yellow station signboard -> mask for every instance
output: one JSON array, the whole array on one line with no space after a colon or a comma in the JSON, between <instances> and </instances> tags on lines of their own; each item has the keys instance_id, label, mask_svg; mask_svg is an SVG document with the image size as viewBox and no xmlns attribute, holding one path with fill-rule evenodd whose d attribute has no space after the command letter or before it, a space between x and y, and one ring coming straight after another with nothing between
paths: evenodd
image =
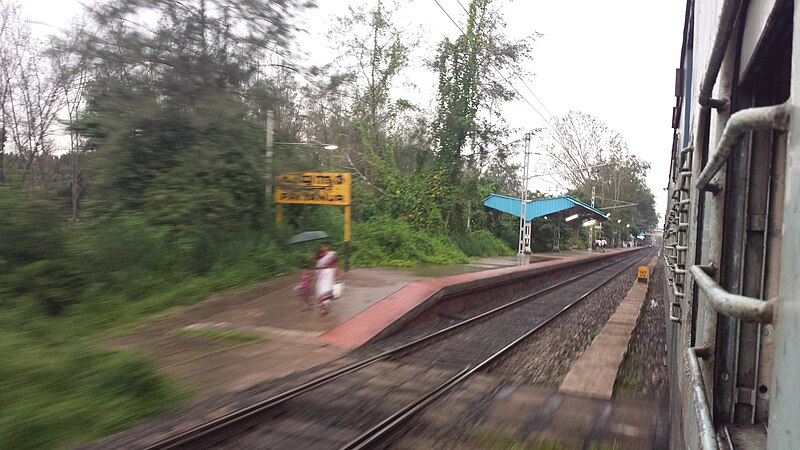
<instances>
[{"instance_id":1,"label":"yellow station signboard","mask_svg":"<svg viewBox=\"0 0 800 450\"><path fill-rule=\"evenodd\" d=\"M274 194L274 202L280 204L310 204L347 206L351 204L351 173L313 172L291 172L278 174Z\"/></svg>"}]
</instances>

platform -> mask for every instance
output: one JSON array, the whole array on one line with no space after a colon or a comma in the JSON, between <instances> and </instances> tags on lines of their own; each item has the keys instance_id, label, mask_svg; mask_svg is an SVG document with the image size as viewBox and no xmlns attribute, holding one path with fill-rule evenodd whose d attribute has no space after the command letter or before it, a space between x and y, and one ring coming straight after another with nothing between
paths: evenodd
<instances>
[{"instance_id":1,"label":"platform","mask_svg":"<svg viewBox=\"0 0 800 450\"><path fill-rule=\"evenodd\" d=\"M354 317L320 336L320 342L346 348L355 348L391 335L439 304L446 298L471 293L475 291L492 288L494 296L512 296L533 287L536 283L530 283L532 277L548 274L563 268L602 259L627 251L632 249L611 249L603 253L582 252L583 254L539 261L523 266L506 267L412 282L361 312ZM509 284L527 282L528 284L517 289L506 289Z\"/></svg>"},{"instance_id":2,"label":"platform","mask_svg":"<svg viewBox=\"0 0 800 450\"><path fill-rule=\"evenodd\" d=\"M421 414L422 427L415 428L396 443L398 448L437 448L451 437L468 446L502 445L529 446L558 443L577 448L592 448L609 444L617 448L649 448L656 438L659 421L652 404L642 405L572 396L549 388L508 384L504 378L480 373L444 400L444 404ZM159 322L164 332L177 325L206 316L239 319L240 328L226 328L260 335L266 340L256 345L204 355L194 360L179 361L169 367L188 366L197 361L219 381L230 375L239 383L233 396L220 396L187 415L189 422L178 416L172 424L154 420L156 432L150 429L142 434L157 436L159 428L176 429L197 421L199 416L218 417L220 411L229 411L233 402L245 400L252 403L258 395L269 397L278 385L258 382L266 379L270 363L282 370L318 360L323 354L309 354L322 350L335 354L335 347L320 345L321 337L315 332L257 324L270 320L268 312L253 313L254 302L283 291L278 281L213 299L189 309L182 314ZM509 287L522 286L530 290L530 282L539 283L547 273L564 275L564 269L602 264L599 259L621 254L609 252L541 262L522 267L508 267L413 281L335 328L341 327L358 318L377 320L378 315L363 315L370 310L381 311L380 305L401 292L420 293L428 296L391 324L407 322L422 314L416 308L433 309L448 298L469 299L471 294L486 301L488 288L495 298L507 298ZM438 385L443 375L449 377L456 368L445 369L396 361L383 361L344 378L344 385L316 392L318 399L305 403L329 406L332 411L357 411L361 405L395 403L401 407ZM278 435L256 435L259 442L281 443L300 439L310 447L339 447L321 442L334 436L358 434L353 426L358 420L328 423L325 431L308 433L310 429L321 430L316 421L304 422L305 407L301 407L297 416L281 416L281 426L266 428L267 434L279 429ZM310 379L351 359L343 358L307 371L293 374L282 381ZM193 322L192 327L234 327L233 322ZM135 431L112 439L132 439L137 436ZM180 335L166 338L167 345L181 339ZM151 329L152 344L158 334ZM429 289L411 290L410 285ZM460 425L452 428L451 419ZM357 286L355 276L349 281ZM455 415L469 413L461 419Z\"/></svg>"},{"instance_id":3,"label":"platform","mask_svg":"<svg viewBox=\"0 0 800 450\"><path fill-rule=\"evenodd\" d=\"M220 294L193 306L171 311L167 317L145 323L126 335L111 339L112 345L129 349L153 359L159 368L196 387L200 399L249 387L258 383L331 361L345 354L350 348L375 336L405 311L419 305L426 295L452 282L461 280L461 286L469 286L469 281L478 282L501 271L516 272L516 257L483 258L470 264L445 266L427 266L404 269L396 268L376 268L354 269L344 274L346 291L343 299L335 302L329 315L321 316L317 310L301 311L301 305L292 290L298 281L296 273L247 288ZM185 328L205 330L232 331L257 336L261 341L245 344L232 340L204 338L180 333ZM583 252L533 254L532 259L549 264L580 258L593 257L592 252ZM360 325L366 317L384 326L367 328ZM372 306L390 298L395 305L385 303L373 310ZM378 313L387 315L379 319Z\"/></svg>"}]
</instances>

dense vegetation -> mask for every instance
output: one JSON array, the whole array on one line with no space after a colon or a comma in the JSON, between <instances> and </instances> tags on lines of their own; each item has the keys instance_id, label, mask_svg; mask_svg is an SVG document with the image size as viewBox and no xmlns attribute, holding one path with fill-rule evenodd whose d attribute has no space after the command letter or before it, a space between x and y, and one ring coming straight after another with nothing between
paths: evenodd
<instances>
[{"instance_id":1,"label":"dense vegetation","mask_svg":"<svg viewBox=\"0 0 800 450\"><path fill-rule=\"evenodd\" d=\"M292 205L284 208L284 227L275 226L275 207L265 192L265 174L304 170L348 171L353 174L352 266L462 263L470 257L513 254L518 235L517 219L484 209L481 201L493 191L515 196L521 184L512 157L518 149L499 108L519 95L500 72L520 72L531 54L531 40L505 37L501 14L489 0L470 0L463 32L455 41L444 40L426 60L439 79L433 111L395 95L417 49L392 22L392 13L378 1L363 9L352 9L338 19L331 43L341 51L336 67L303 67L295 63L296 16L314 5L302 0L109 0L86 11L86 19L46 43L32 37L21 7L10 0L0 0L0 106L0 353L0 448L71 446L106 435L179 404L189 394L152 370L148 362L102 346L103 333L170 307L195 302L214 292L293 272L308 260L309 246L287 246L287 238L299 231L324 230L334 237L334 248L342 249L342 208ZM538 218L534 223L534 250L551 248L552 224ZM265 161L265 125L269 111L274 112L274 159ZM562 246L586 242L581 229L565 227ZM339 150L323 151L315 142L337 143ZM636 187L652 199L640 176ZM574 195L585 196L585 186L574 185ZM641 216L638 225L654 224L650 217Z\"/></svg>"}]
</instances>

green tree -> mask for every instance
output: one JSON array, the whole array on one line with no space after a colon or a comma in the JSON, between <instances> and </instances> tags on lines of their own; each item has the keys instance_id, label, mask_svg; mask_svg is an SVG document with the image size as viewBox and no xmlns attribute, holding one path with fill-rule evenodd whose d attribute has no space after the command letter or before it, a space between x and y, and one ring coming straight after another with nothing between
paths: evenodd
<instances>
[{"instance_id":1,"label":"green tree","mask_svg":"<svg viewBox=\"0 0 800 450\"><path fill-rule=\"evenodd\" d=\"M47 164L55 149L54 134L57 116L64 103L60 94L59 79L63 77L64 68L52 62L47 53L49 43L33 36L29 24L22 16L20 6L14 1L2 1L0 5L0 79L0 91L3 145L0 149L0 181L5 177L4 156L6 152L5 139L8 139L9 151L17 155L18 170L29 189L47 189L51 179L51 172Z\"/></svg>"},{"instance_id":2,"label":"green tree","mask_svg":"<svg viewBox=\"0 0 800 450\"><path fill-rule=\"evenodd\" d=\"M116 0L97 8L92 14L93 32L85 31L82 52L88 55L93 81L79 126L95 156L98 189L105 206L142 211L153 224L166 225L179 234L196 238L204 233L203 227L252 226L260 220L264 203L262 173L263 126L253 112L258 103L247 95L254 93L260 58L268 51L290 51L290 40L296 30L289 20L295 13L311 4L300 0L266 1L201 0L175 1ZM152 12L158 18L152 26L136 20Z\"/></svg>"},{"instance_id":3,"label":"green tree","mask_svg":"<svg viewBox=\"0 0 800 450\"><path fill-rule=\"evenodd\" d=\"M616 234L624 238L630 229L625 226L629 224L647 228L657 225L657 217L654 207L654 197L646 183L646 176L651 166L629 152L627 145L621 135L596 117L580 112L572 111L566 116L553 122L553 128L543 142L549 156L550 170L563 180L566 187L572 190L571 194L589 203L591 192L595 190L595 206L611 214L611 219L604 224L604 233L612 236Z\"/></svg>"},{"instance_id":4,"label":"green tree","mask_svg":"<svg viewBox=\"0 0 800 450\"><path fill-rule=\"evenodd\" d=\"M502 72L525 73L521 65L530 58L532 37L512 42L503 32L504 26L500 12L490 6L490 0L472 0L466 10L467 20L462 34L454 41L446 39L440 44L434 66L439 76L436 115L432 127L436 151L435 162L446 175L442 181L447 190L442 206L445 216L445 222L449 228L451 214L458 213L462 216L472 210L471 205L480 200L473 196L467 200L461 195L463 182L474 186L495 149L494 164L501 167L507 164L506 146L503 142L509 136L509 128L498 113L503 103L517 99L519 95ZM457 218L453 223L466 224L470 221ZM474 193L478 189L469 189Z\"/></svg>"},{"instance_id":5,"label":"green tree","mask_svg":"<svg viewBox=\"0 0 800 450\"><path fill-rule=\"evenodd\" d=\"M357 177L379 192L384 192L388 184L399 175L395 154L399 131L398 121L402 114L414 108L407 100L393 97L392 92L402 71L407 67L410 50L416 44L405 37L393 22L393 10L386 7L382 1L378 1L373 8L350 8L348 14L337 18L337 24L329 35L340 49L340 65L344 66L344 73L337 75L343 82L336 85L340 94L347 97L345 113L347 117L345 135L350 137L341 154L345 159L340 162L355 173Z\"/></svg>"}]
</instances>

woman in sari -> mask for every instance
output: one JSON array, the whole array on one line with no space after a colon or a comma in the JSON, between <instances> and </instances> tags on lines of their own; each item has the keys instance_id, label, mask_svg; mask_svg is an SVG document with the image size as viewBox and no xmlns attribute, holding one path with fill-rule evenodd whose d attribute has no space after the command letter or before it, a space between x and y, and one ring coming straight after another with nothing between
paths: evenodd
<instances>
[{"instance_id":1,"label":"woman in sari","mask_svg":"<svg viewBox=\"0 0 800 450\"><path fill-rule=\"evenodd\" d=\"M331 300L333 297L333 288L338 278L338 262L336 252L331 250L329 244L325 243L321 247L316 263L317 273L315 289L316 298L319 304L321 314L325 315L329 312Z\"/></svg>"}]
</instances>

